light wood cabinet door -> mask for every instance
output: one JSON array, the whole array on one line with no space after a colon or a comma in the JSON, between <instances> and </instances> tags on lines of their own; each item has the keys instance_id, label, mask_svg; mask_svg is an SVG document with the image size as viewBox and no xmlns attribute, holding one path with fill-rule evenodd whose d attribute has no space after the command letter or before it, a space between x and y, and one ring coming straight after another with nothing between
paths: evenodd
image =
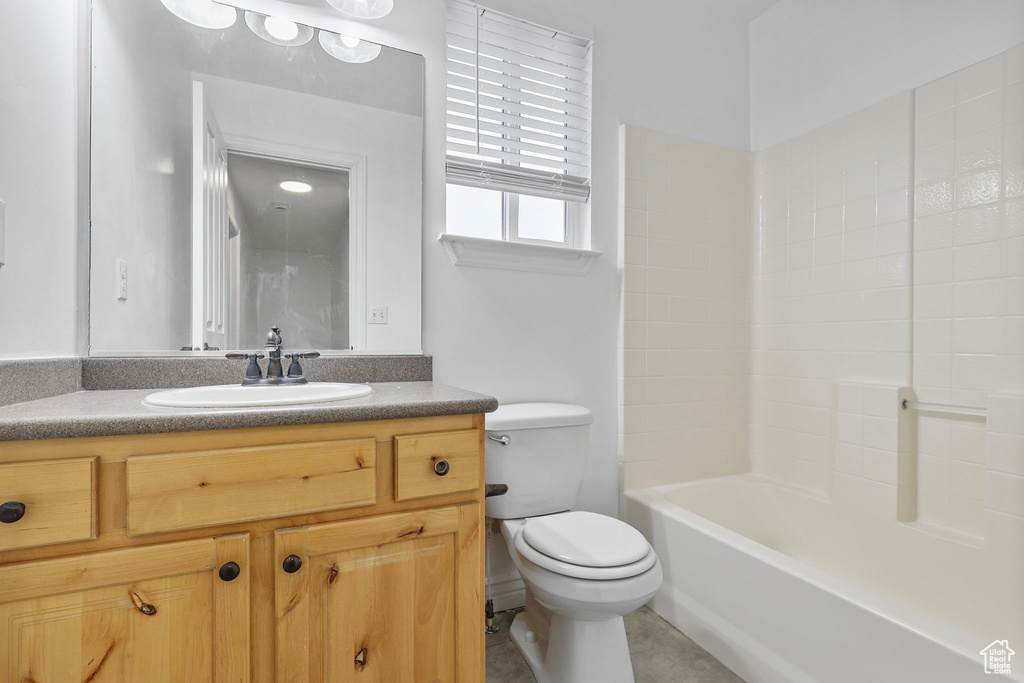
<instances>
[{"instance_id":1,"label":"light wood cabinet door","mask_svg":"<svg viewBox=\"0 0 1024 683\"><path fill-rule=\"evenodd\" d=\"M382 683L482 683L484 676L482 505L471 504L282 530L275 535L275 590L277 625L276 679L281 682Z\"/></svg>"},{"instance_id":2,"label":"light wood cabinet door","mask_svg":"<svg viewBox=\"0 0 1024 683\"><path fill-rule=\"evenodd\" d=\"M241 683L249 679L249 534L227 536L0 566L0 682L5 683L124 683L130 681L153 683Z\"/></svg>"}]
</instances>

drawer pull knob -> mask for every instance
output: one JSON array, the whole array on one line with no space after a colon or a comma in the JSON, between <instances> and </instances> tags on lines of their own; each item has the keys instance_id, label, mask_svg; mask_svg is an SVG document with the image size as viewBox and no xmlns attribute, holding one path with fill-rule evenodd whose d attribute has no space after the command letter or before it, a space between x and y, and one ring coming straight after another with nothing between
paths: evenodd
<instances>
[{"instance_id":1,"label":"drawer pull knob","mask_svg":"<svg viewBox=\"0 0 1024 683\"><path fill-rule=\"evenodd\" d=\"M219 571L219 578L226 582L231 582L240 576L241 570L239 565L234 562L228 562L221 567Z\"/></svg>"},{"instance_id":2,"label":"drawer pull knob","mask_svg":"<svg viewBox=\"0 0 1024 683\"><path fill-rule=\"evenodd\" d=\"M26 506L24 503L11 501L0 505L0 523L9 524L17 522L24 517L26 510Z\"/></svg>"},{"instance_id":3,"label":"drawer pull knob","mask_svg":"<svg viewBox=\"0 0 1024 683\"><path fill-rule=\"evenodd\" d=\"M444 460L442 460L435 463L434 467L434 471L437 475L442 477L447 475L450 471L450 466L448 462Z\"/></svg>"},{"instance_id":4,"label":"drawer pull knob","mask_svg":"<svg viewBox=\"0 0 1024 683\"><path fill-rule=\"evenodd\" d=\"M296 573L302 567L302 559L296 555L290 555L283 561L282 567L285 572L291 574Z\"/></svg>"}]
</instances>

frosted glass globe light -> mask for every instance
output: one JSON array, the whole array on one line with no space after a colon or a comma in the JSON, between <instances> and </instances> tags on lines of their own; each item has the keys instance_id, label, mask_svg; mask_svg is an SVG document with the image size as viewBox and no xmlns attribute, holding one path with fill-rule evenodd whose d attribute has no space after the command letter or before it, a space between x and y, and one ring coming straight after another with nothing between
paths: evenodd
<instances>
[{"instance_id":1,"label":"frosted glass globe light","mask_svg":"<svg viewBox=\"0 0 1024 683\"><path fill-rule=\"evenodd\" d=\"M375 59L381 53L381 45L361 40L348 36L344 36L331 32L319 30L319 41L324 50L333 57L339 60L357 64L369 62Z\"/></svg>"},{"instance_id":2,"label":"frosted glass globe light","mask_svg":"<svg viewBox=\"0 0 1024 683\"><path fill-rule=\"evenodd\" d=\"M328 3L341 12L349 16L359 19L377 19L387 15L394 9L394 0L328 0Z\"/></svg>"},{"instance_id":3,"label":"frosted glass globe light","mask_svg":"<svg viewBox=\"0 0 1024 683\"><path fill-rule=\"evenodd\" d=\"M170 11L181 19L199 27L204 28L223 30L233 25L237 18L237 12L235 8L208 0L161 0L162 4Z\"/></svg>"},{"instance_id":4,"label":"frosted glass globe light","mask_svg":"<svg viewBox=\"0 0 1024 683\"><path fill-rule=\"evenodd\" d=\"M290 41L296 38L299 33L299 28L297 24L289 20L277 17L268 16L264 21L264 26L266 30L270 35L283 41Z\"/></svg>"},{"instance_id":5,"label":"frosted glass globe light","mask_svg":"<svg viewBox=\"0 0 1024 683\"><path fill-rule=\"evenodd\" d=\"M284 18L265 15L256 12L245 11L245 22L253 33L262 39L272 44L287 47L296 47L306 44L312 39L314 31L311 27L293 22Z\"/></svg>"}]
</instances>

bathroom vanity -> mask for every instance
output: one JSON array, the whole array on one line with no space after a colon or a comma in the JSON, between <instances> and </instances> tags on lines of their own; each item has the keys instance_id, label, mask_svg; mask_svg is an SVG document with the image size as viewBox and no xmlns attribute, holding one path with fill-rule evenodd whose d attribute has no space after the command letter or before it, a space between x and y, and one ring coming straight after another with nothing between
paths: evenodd
<instances>
[{"instance_id":1,"label":"bathroom vanity","mask_svg":"<svg viewBox=\"0 0 1024 683\"><path fill-rule=\"evenodd\" d=\"M260 681L482 681L484 677L484 530L483 413L496 408L494 399L425 382L374 385L374 396L354 402L265 410L194 410L149 408L140 402L149 391L81 392L0 408L0 672L0 683L67 681L223 682Z\"/></svg>"}]
</instances>

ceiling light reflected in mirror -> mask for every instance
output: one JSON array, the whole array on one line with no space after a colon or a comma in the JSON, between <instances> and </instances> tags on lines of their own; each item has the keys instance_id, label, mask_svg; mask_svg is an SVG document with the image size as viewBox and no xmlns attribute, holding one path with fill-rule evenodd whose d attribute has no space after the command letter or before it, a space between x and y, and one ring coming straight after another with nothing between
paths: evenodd
<instances>
[{"instance_id":1,"label":"ceiling light reflected in mirror","mask_svg":"<svg viewBox=\"0 0 1024 683\"><path fill-rule=\"evenodd\" d=\"M314 28L280 17L271 16L251 11L244 11L245 23L254 34L271 44L287 47L298 47L310 42L314 33ZM235 8L208 0L161 0L162 4L176 16L190 23L204 28L223 29L231 27L237 19L237 12ZM377 58L381 51L381 46L353 36L346 36L321 30L319 34L319 43L328 54L338 60L355 64L367 63ZM360 18L377 18L390 12L393 8L393 0L331 0L339 10Z\"/></svg>"},{"instance_id":2,"label":"ceiling light reflected in mirror","mask_svg":"<svg viewBox=\"0 0 1024 683\"><path fill-rule=\"evenodd\" d=\"M312 191L312 186L305 182L290 180L280 182L280 188L286 191L296 193L308 193Z\"/></svg>"},{"instance_id":3,"label":"ceiling light reflected in mirror","mask_svg":"<svg viewBox=\"0 0 1024 683\"><path fill-rule=\"evenodd\" d=\"M245 22L252 32L264 40L276 45L291 47L301 46L309 42L313 35L313 30L310 26L301 25L287 19L265 15L249 11L245 11Z\"/></svg>"},{"instance_id":4,"label":"ceiling light reflected in mirror","mask_svg":"<svg viewBox=\"0 0 1024 683\"><path fill-rule=\"evenodd\" d=\"M237 12L235 8L208 0L161 0L162 4L170 11L178 17L192 24L203 28L216 29L225 29L231 27L237 19Z\"/></svg>"},{"instance_id":5,"label":"ceiling light reflected in mirror","mask_svg":"<svg viewBox=\"0 0 1024 683\"><path fill-rule=\"evenodd\" d=\"M349 16L359 19L376 19L381 18L387 15L393 10L394 4L394 0L328 0L328 3L341 12Z\"/></svg>"},{"instance_id":6,"label":"ceiling light reflected in mirror","mask_svg":"<svg viewBox=\"0 0 1024 683\"><path fill-rule=\"evenodd\" d=\"M333 57L339 60L356 64L369 62L379 56L381 49L381 45L364 41L354 37L319 30L319 41L324 50Z\"/></svg>"}]
</instances>

